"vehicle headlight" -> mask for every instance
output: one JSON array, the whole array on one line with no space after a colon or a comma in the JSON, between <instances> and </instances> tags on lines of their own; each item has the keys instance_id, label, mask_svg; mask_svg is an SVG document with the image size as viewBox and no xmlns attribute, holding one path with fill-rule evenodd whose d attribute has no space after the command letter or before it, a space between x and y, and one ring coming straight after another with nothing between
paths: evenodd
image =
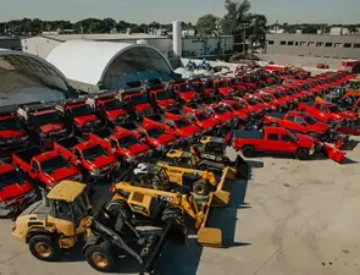
<instances>
[{"instance_id":1,"label":"vehicle headlight","mask_svg":"<svg viewBox=\"0 0 360 275\"><path fill-rule=\"evenodd\" d=\"M99 176L101 173L102 172L98 169L96 169L94 170L89 173L93 176Z\"/></svg>"}]
</instances>

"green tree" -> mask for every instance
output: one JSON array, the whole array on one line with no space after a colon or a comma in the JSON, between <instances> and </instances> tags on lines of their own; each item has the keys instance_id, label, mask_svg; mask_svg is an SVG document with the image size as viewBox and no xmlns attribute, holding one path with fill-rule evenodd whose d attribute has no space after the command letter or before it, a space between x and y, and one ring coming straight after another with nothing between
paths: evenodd
<instances>
[{"instance_id":1,"label":"green tree","mask_svg":"<svg viewBox=\"0 0 360 275\"><path fill-rule=\"evenodd\" d=\"M302 29L302 34L317 34L318 29L314 26L310 25L305 25Z\"/></svg>"},{"instance_id":2,"label":"green tree","mask_svg":"<svg viewBox=\"0 0 360 275\"><path fill-rule=\"evenodd\" d=\"M348 27L348 32L351 34L355 34L359 33L359 31L356 26L357 25L351 25L349 26Z\"/></svg>"},{"instance_id":3,"label":"green tree","mask_svg":"<svg viewBox=\"0 0 360 275\"><path fill-rule=\"evenodd\" d=\"M104 20L103 18L103 22L104 32L106 33L110 33L112 29L116 28L117 26L115 25L117 25L115 20L111 18L105 18Z\"/></svg>"},{"instance_id":4,"label":"green tree","mask_svg":"<svg viewBox=\"0 0 360 275\"><path fill-rule=\"evenodd\" d=\"M267 28L267 19L265 15L259 14L255 14L251 15L251 20L250 27L247 33L249 33L249 36L248 36L250 40L252 45L254 44L258 44L259 46L264 47L265 45L265 40Z\"/></svg>"},{"instance_id":5,"label":"green tree","mask_svg":"<svg viewBox=\"0 0 360 275\"><path fill-rule=\"evenodd\" d=\"M218 20L219 19L215 16L211 14L207 14L199 18L196 25L196 30L199 34L204 35L208 35L214 33L216 30L216 24Z\"/></svg>"}]
</instances>

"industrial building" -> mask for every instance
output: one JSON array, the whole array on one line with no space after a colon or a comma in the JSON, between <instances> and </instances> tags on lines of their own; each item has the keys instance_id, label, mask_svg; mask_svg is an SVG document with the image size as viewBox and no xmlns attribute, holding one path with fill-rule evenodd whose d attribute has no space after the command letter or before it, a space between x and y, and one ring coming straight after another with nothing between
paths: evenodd
<instances>
[{"instance_id":1,"label":"industrial building","mask_svg":"<svg viewBox=\"0 0 360 275\"><path fill-rule=\"evenodd\" d=\"M267 34L266 39L267 43L266 48L266 54L268 54L302 56L308 56L321 58L346 59L360 59L360 35L330 35L324 34L320 35L314 34L309 35L305 34Z\"/></svg>"},{"instance_id":2,"label":"industrial building","mask_svg":"<svg viewBox=\"0 0 360 275\"><path fill-rule=\"evenodd\" d=\"M20 38L4 37L0 37L0 48L3 49L14 50L21 51L22 50L22 46Z\"/></svg>"}]
</instances>

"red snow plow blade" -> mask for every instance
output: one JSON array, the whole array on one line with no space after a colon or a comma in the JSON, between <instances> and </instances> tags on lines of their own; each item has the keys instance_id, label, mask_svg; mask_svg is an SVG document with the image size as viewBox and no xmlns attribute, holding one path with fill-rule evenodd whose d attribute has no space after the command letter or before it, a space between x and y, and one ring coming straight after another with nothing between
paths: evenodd
<instances>
[{"instance_id":1,"label":"red snow plow blade","mask_svg":"<svg viewBox=\"0 0 360 275\"><path fill-rule=\"evenodd\" d=\"M323 143L322 145L323 151L328 158L338 163L341 163L343 160L346 154L346 152L343 152L338 149L337 148L330 145L326 143Z\"/></svg>"},{"instance_id":2,"label":"red snow plow blade","mask_svg":"<svg viewBox=\"0 0 360 275\"><path fill-rule=\"evenodd\" d=\"M337 130L337 131L345 134L354 135L360 135L360 127L349 128L343 127L339 127Z\"/></svg>"},{"instance_id":3,"label":"red snow plow blade","mask_svg":"<svg viewBox=\"0 0 360 275\"><path fill-rule=\"evenodd\" d=\"M334 144L334 147L337 149L341 149L345 144L349 142L349 136L347 135L345 136L339 136L339 137Z\"/></svg>"}]
</instances>

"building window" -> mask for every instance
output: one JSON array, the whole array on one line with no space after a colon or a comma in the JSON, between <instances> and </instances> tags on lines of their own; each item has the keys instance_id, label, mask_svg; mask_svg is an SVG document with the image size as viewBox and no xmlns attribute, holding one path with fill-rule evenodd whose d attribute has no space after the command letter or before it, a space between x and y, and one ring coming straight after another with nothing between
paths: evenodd
<instances>
[{"instance_id":1,"label":"building window","mask_svg":"<svg viewBox=\"0 0 360 275\"><path fill-rule=\"evenodd\" d=\"M323 42L317 42L316 45L316 47L322 47L323 46Z\"/></svg>"},{"instance_id":2,"label":"building window","mask_svg":"<svg viewBox=\"0 0 360 275\"><path fill-rule=\"evenodd\" d=\"M359 43L355 43L354 46L354 48L360 48L360 44Z\"/></svg>"},{"instance_id":3,"label":"building window","mask_svg":"<svg viewBox=\"0 0 360 275\"><path fill-rule=\"evenodd\" d=\"M295 43L295 46L298 46L299 44L299 42L297 40Z\"/></svg>"},{"instance_id":4,"label":"building window","mask_svg":"<svg viewBox=\"0 0 360 275\"><path fill-rule=\"evenodd\" d=\"M334 43L334 47L336 48L340 48L342 44L340 43Z\"/></svg>"},{"instance_id":5,"label":"building window","mask_svg":"<svg viewBox=\"0 0 360 275\"><path fill-rule=\"evenodd\" d=\"M302 47L306 46L306 42L305 41L301 41L300 43L300 47L301 45Z\"/></svg>"},{"instance_id":6,"label":"building window","mask_svg":"<svg viewBox=\"0 0 360 275\"><path fill-rule=\"evenodd\" d=\"M309 42L308 43L308 47L313 47L315 44L315 42L311 41Z\"/></svg>"},{"instance_id":7,"label":"building window","mask_svg":"<svg viewBox=\"0 0 360 275\"><path fill-rule=\"evenodd\" d=\"M351 48L351 43L344 43L344 46L342 47L347 48Z\"/></svg>"},{"instance_id":8,"label":"building window","mask_svg":"<svg viewBox=\"0 0 360 275\"><path fill-rule=\"evenodd\" d=\"M294 41L288 41L288 45L291 46L293 46L294 45Z\"/></svg>"},{"instance_id":9,"label":"building window","mask_svg":"<svg viewBox=\"0 0 360 275\"><path fill-rule=\"evenodd\" d=\"M326 42L325 45L325 47L332 47L333 45L334 44L330 42Z\"/></svg>"},{"instance_id":10,"label":"building window","mask_svg":"<svg viewBox=\"0 0 360 275\"><path fill-rule=\"evenodd\" d=\"M271 45L275 44L274 43L274 41L272 40L268 40L268 44Z\"/></svg>"},{"instance_id":11,"label":"building window","mask_svg":"<svg viewBox=\"0 0 360 275\"><path fill-rule=\"evenodd\" d=\"M286 45L286 41L280 41L280 45Z\"/></svg>"}]
</instances>

